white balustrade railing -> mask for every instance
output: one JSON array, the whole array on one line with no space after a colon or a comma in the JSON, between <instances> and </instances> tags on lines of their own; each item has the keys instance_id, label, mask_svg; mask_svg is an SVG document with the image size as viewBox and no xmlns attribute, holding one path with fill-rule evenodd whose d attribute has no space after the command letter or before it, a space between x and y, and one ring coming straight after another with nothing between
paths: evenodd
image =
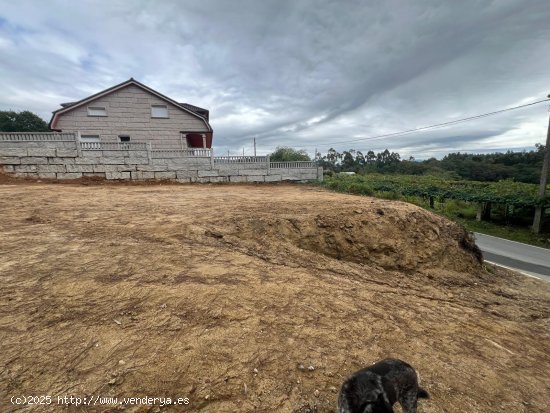
<instances>
[{"instance_id":1,"label":"white balustrade railing","mask_svg":"<svg viewBox=\"0 0 550 413\"><path fill-rule=\"evenodd\" d=\"M81 150L104 150L115 151L119 150L124 151L147 151L147 143L131 142L80 142Z\"/></svg>"},{"instance_id":2,"label":"white balustrade railing","mask_svg":"<svg viewBox=\"0 0 550 413\"><path fill-rule=\"evenodd\" d=\"M61 132L63 133L55 132L0 132L0 141L7 142L44 142L51 141L49 142L60 141L75 141L76 137L74 133L70 132Z\"/></svg>"},{"instance_id":3,"label":"white balustrade railing","mask_svg":"<svg viewBox=\"0 0 550 413\"><path fill-rule=\"evenodd\" d=\"M288 169L311 168L315 168L316 166L315 162L311 161L290 161L288 162L270 162L270 168L275 169L283 168Z\"/></svg>"},{"instance_id":4,"label":"white balustrade railing","mask_svg":"<svg viewBox=\"0 0 550 413\"><path fill-rule=\"evenodd\" d=\"M215 156L214 159L214 163L226 164L229 163L266 163L268 158L267 156Z\"/></svg>"},{"instance_id":5,"label":"white balustrade railing","mask_svg":"<svg viewBox=\"0 0 550 413\"><path fill-rule=\"evenodd\" d=\"M206 148L186 148L188 149L170 150L162 150L156 149L151 151L152 157L155 158L170 158L193 157L211 157L212 149Z\"/></svg>"}]
</instances>

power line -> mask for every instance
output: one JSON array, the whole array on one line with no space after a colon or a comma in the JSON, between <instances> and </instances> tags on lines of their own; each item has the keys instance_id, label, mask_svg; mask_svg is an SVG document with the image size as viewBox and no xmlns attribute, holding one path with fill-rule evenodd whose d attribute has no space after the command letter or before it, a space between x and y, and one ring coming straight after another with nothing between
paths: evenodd
<instances>
[{"instance_id":1,"label":"power line","mask_svg":"<svg viewBox=\"0 0 550 413\"><path fill-rule=\"evenodd\" d=\"M405 130L403 131L369 137L343 141L335 141L330 144L316 144L316 146L334 146L339 144L382 139L388 137L404 135L416 132L440 127L447 126L495 115L505 112L515 110L549 101L550 99L545 99L525 104L516 106L469 117L446 122L431 125L422 127ZM309 146L299 146L299 148L306 148L313 147L313 145Z\"/></svg>"}]
</instances>

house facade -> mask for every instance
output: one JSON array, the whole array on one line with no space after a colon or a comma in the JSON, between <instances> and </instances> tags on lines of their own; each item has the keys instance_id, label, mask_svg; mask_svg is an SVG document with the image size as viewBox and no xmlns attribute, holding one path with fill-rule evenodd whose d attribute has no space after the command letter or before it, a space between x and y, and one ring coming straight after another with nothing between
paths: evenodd
<instances>
[{"instance_id":1,"label":"house facade","mask_svg":"<svg viewBox=\"0 0 550 413\"><path fill-rule=\"evenodd\" d=\"M61 104L62 108L54 111L49 126L55 132L78 132L82 142L114 143L119 142L150 143L153 149L166 150L178 150L190 148L212 148L213 131L209 123L209 110L185 103L179 103L131 78L127 81L76 102L65 103Z\"/></svg>"}]
</instances>

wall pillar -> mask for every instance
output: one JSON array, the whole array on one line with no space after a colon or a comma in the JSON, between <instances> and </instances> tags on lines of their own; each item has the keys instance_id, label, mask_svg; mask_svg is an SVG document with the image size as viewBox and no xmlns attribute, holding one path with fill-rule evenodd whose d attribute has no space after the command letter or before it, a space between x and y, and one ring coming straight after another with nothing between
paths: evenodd
<instances>
[{"instance_id":1,"label":"wall pillar","mask_svg":"<svg viewBox=\"0 0 550 413\"><path fill-rule=\"evenodd\" d=\"M148 142L147 142L146 146L148 159L148 163L151 164L152 162L152 145L150 141Z\"/></svg>"},{"instance_id":2,"label":"wall pillar","mask_svg":"<svg viewBox=\"0 0 550 413\"><path fill-rule=\"evenodd\" d=\"M215 168L214 167L214 152L213 148L210 148L210 157L211 169Z\"/></svg>"},{"instance_id":3,"label":"wall pillar","mask_svg":"<svg viewBox=\"0 0 550 413\"><path fill-rule=\"evenodd\" d=\"M81 135L80 131L76 131L75 136L75 141L77 153L78 157L82 157L81 139Z\"/></svg>"}]
</instances>

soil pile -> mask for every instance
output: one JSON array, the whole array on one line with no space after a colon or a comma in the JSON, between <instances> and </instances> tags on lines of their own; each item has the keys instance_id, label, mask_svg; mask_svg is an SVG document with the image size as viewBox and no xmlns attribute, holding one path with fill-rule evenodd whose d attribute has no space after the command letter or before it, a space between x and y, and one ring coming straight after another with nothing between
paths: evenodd
<instances>
[{"instance_id":1,"label":"soil pile","mask_svg":"<svg viewBox=\"0 0 550 413\"><path fill-rule=\"evenodd\" d=\"M345 206L337 208L329 204L321 213L310 215L289 216L285 214L278 216L276 212L267 217L239 217L233 226L231 234L249 245L257 245L261 248L288 242L300 248L341 260L349 261L383 269L410 272L436 268L464 272L472 272L479 271L481 267L481 253L475 244L473 237L462 227L452 222L411 205L404 208L402 203L397 207L387 204L382 208L361 208ZM217 222L216 228L225 227L224 222Z\"/></svg>"}]
</instances>

